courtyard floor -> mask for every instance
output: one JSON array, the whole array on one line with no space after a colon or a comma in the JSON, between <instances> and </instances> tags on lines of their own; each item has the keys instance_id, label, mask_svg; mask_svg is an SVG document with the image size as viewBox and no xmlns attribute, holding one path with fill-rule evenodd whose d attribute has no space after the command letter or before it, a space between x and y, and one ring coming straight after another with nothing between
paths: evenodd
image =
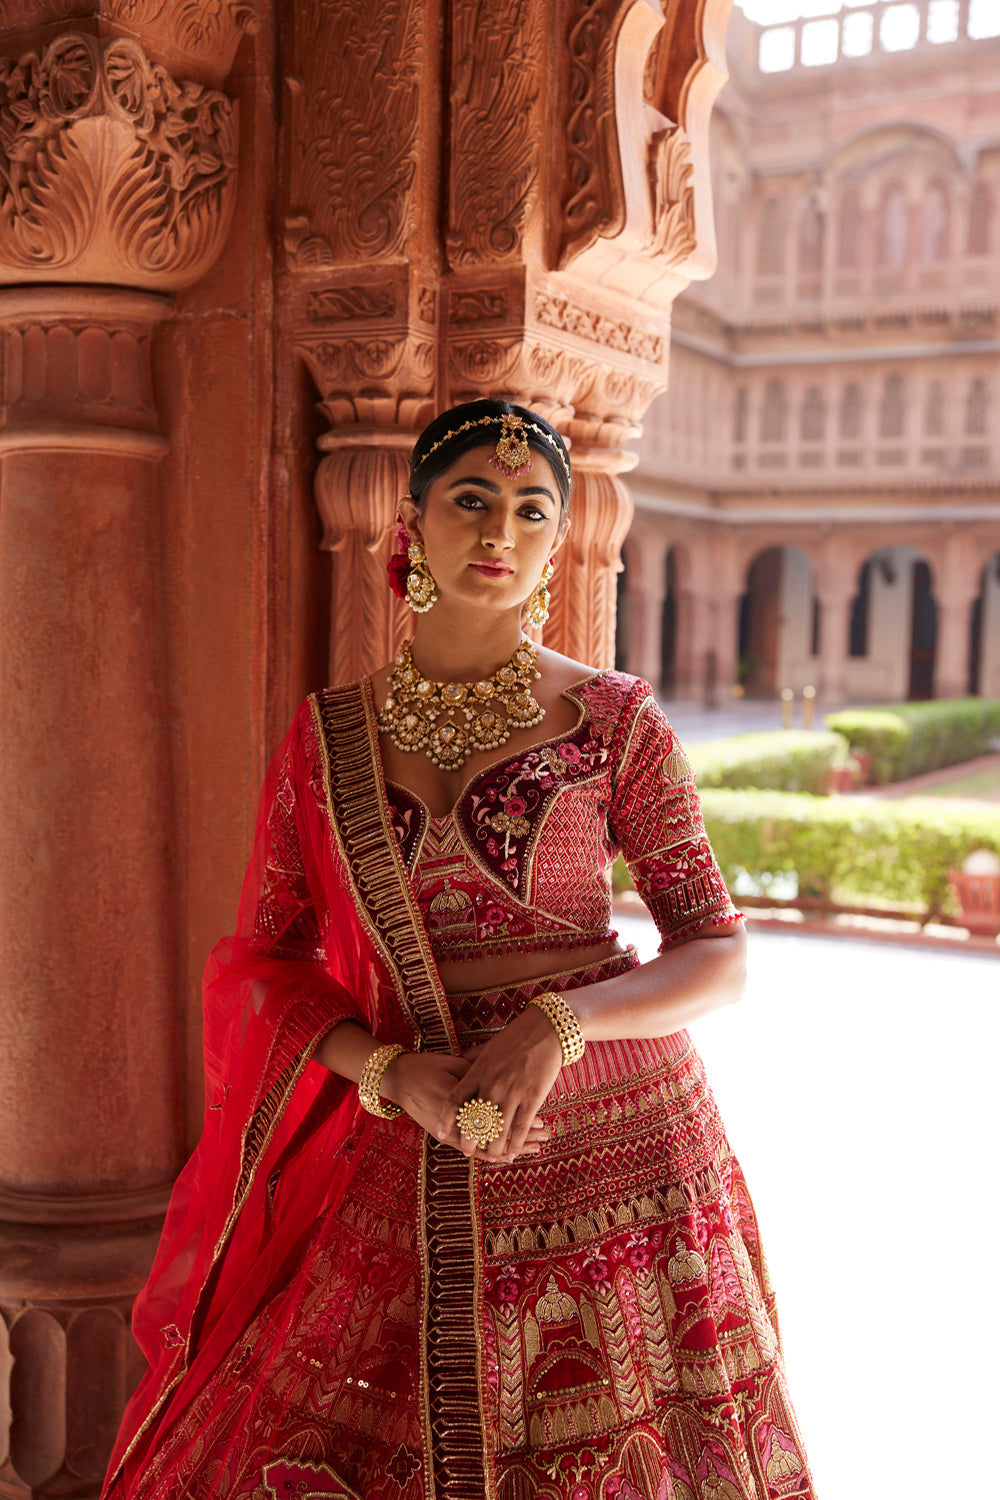
<instances>
[{"instance_id":1,"label":"courtyard floor","mask_svg":"<svg viewBox=\"0 0 1000 1500\"><path fill-rule=\"evenodd\" d=\"M1000 1297L994 1287L998 1222L995 1162L1000 1104L996 1078L1000 1044L1000 962L993 956L757 929L751 933L750 975L746 999L693 1027L734 1146L754 1193L778 1297L787 1368L821 1500L950 1500L951 1496L997 1494L990 1461L1000 1396L996 1351L1000 1344ZM651 957L658 937L648 918L616 916L621 935Z\"/></svg>"}]
</instances>

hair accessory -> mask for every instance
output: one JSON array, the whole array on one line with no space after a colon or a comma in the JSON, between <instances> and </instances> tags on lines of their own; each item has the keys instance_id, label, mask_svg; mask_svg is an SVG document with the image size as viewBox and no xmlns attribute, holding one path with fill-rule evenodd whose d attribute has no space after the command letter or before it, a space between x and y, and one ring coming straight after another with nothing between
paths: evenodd
<instances>
[{"instance_id":1,"label":"hair accessory","mask_svg":"<svg viewBox=\"0 0 1000 1500\"><path fill-rule=\"evenodd\" d=\"M551 558L543 569L539 582L526 601L524 607L524 615L527 623L536 628L543 626L549 617L550 594L548 588L548 584L554 572L554 565Z\"/></svg>"},{"instance_id":2,"label":"hair accessory","mask_svg":"<svg viewBox=\"0 0 1000 1500\"><path fill-rule=\"evenodd\" d=\"M411 541L408 550L409 571L406 580L405 597L412 610L417 613L426 613L433 607L438 597L436 583L427 566L425 549L420 541Z\"/></svg>"},{"instance_id":3,"label":"hair accessory","mask_svg":"<svg viewBox=\"0 0 1000 1500\"><path fill-rule=\"evenodd\" d=\"M569 463L563 448L550 433L535 423L526 421L515 414L490 415L466 421L451 429L427 449L416 462L413 470L414 476L423 464L430 456L453 438L470 429L480 426L504 424L510 420L520 423L523 433L532 432L542 439L558 457L567 480L571 481L571 473ZM502 435L497 445L498 451L504 439ZM527 447L527 440L525 436L524 441Z\"/></svg>"},{"instance_id":4,"label":"hair accessory","mask_svg":"<svg viewBox=\"0 0 1000 1500\"><path fill-rule=\"evenodd\" d=\"M530 691L531 683L539 678L537 645L524 639L511 658L490 677L473 683L433 682L425 678L413 662L411 641L402 642L390 676L388 697L378 716L378 728L389 733L394 744L403 751L425 751L434 765L443 770L458 770L472 752L494 750L506 743L513 728L530 728L541 722L545 713ZM506 715L496 712L495 704L502 706ZM460 714L465 723L457 722Z\"/></svg>"},{"instance_id":5,"label":"hair accessory","mask_svg":"<svg viewBox=\"0 0 1000 1500\"><path fill-rule=\"evenodd\" d=\"M407 1050L402 1044L379 1045L367 1060L358 1083L358 1095L360 1103L367 1112L381 1119L394 1119L402 1113L401 1106L388 1102L383 1102L380 1097L381 1085L384 1074L394 1059Z\"/></svg>"},{"instance_id":6,"label":"hair accessory","mask_svg":"<svg viewBox=\"0 0 1000 1500\"><path fill-rule=\"evenodd\" d=\"M504 1117L500 1108L489 1099L475 1098L464 1103L457 1112L456 1120L460 1133L473 1140L480 1150L485 1150L488 1145L502 1135L504 1127Z\"/></svg>"},{"instance_id":7,"label":"hair accessory","mask_svg":"<svg viewBox=\"0 0 1000 1500\"><path fill-rule=\"evenodd\" d=\"M531 471L530 449L527 441L524 419L515 414L505 414L502 418L502 432L490 461L493 466L512 479Z\"/></svg>"},{"instance_id":8,"label":"hair accessory","mask_svg":"<svg viewBox=\"0 0 1000 1500\"><path fill-rule=\"evenodd\" d=\"M554 992L544 992L531 1000L528 1004L541 1010L556 1031L563 1053L563 1066L568 1066L577 1062L584 1056L585 1042L580 1024L574 1012L562 996Z\"/></svg>"},{"instance_id":9,"label":"hair accessory","mask_svg":"<svg viewBox=\"0 0 1000 1500\"><path fill-rule=\"evenodd\" d=\"M390 557L386 566L391 588L398 598L407 600L407 581L410 569L409 550L412 540L401 518L397 516L393 538L396 549ZM405 499L411 499L408 494Z\"/></svg>"}]
</instances>

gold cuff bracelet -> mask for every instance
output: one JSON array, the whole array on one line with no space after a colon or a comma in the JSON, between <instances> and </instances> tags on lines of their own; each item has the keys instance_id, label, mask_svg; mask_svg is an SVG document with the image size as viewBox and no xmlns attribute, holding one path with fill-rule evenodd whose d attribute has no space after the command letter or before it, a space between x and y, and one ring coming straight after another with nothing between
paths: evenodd
<instances>
[{"instance_id":1,"label":"gold cuff bracelet","mask_svg":"<svg viewBox=\"0 0 1000 1500\"><path fill-rule=\"evenodd\" d=\"M368 1058L358 1083L358 1095L360 1103L367 1112L381 1119L394 1119L402 1113L401 1107L395 1104L382 1101L380 1095L383 1076L390 1064L407 1049L402 1044L385 1044L376 1048Z\"/></svg>"},{"instance_id":2,"label":"gold cuff bracelet","mask_svg":"<svg viewBox=\"0 0 1000 1500\"><path fill-rule=\"evenodd\" d=\"M580 1024L575 1014L563 996L554 992L545 992L531 999L529 1004L541 1010L556 1031L563 1052L563 1066L574 1064L584 1056L585 1042Z\"/></svg>"}]
</instances>

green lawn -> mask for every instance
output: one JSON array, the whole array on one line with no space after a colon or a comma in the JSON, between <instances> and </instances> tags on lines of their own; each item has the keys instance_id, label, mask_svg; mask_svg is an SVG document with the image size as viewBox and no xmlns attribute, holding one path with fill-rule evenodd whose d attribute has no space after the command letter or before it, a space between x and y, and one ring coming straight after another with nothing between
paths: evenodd
<instances>
[{"instance_id":1,"label":"green lawn","mask_svg":"<svg viewBox=\"0 0 1000 1500\"><path fill-rule=\"evenodd\" d=\"M958 799L994 803L1000 803L1000 765L962 774L958 774L945 780L935 782L932 787L928 787L926 795L935 798Z\"/></svg>"}]
</instances>

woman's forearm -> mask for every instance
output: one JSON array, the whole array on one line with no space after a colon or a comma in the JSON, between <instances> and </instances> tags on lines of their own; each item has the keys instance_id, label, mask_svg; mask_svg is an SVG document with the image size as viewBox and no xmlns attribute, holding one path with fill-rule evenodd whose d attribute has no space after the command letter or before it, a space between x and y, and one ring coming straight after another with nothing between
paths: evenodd
<instances>
[{"instance_id":1,"label":"woman's forearm","mask_svg":"<svg viewBox=\"0 0 1000 1500\"><path fill-rule=\"evenodd\" d=\"M378 1044L367 1030L357 1022L346 1020L339 1023L326 1034L319 1044L313 1058L335 1073L356 1084L360 1080L365 1064Z\"/></svg>"},{"instance_id":2,"label":"woman's forearm","mask_svg":"<svg viewBox=\"0 0 1000 1500\"><path fill-rule=\"evenodd\" d=\"M742 922L724 935L692 939L617 977L575 990L565 996L576 1013L586 1041L665 1036L740 998L745 985L746 934Z\"/></svg>"}]
</instances>

